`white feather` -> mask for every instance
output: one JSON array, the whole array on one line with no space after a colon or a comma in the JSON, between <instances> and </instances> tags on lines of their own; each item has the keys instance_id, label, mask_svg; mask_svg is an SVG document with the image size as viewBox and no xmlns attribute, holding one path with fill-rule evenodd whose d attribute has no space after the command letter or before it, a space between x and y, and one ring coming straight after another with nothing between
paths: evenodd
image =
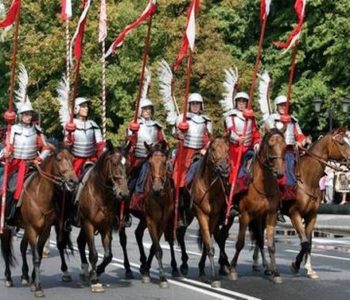
<instances>
[{"instance_id":1,"label":"white feather","mask_svg":"<svg viewBox=\"0 0 350 300\"><path fill-rule=\"evenodd\" d=\"M225 113L233 109L233 98L236 84L238 80L239 75L238 73L238 69L235 67L234 69L230 68L231 69L225 69L225 80L223 84L225 91L222 96L223 96L223 98L220 102L221 107L224 112Z\"/></svg>"},{"instance_id":2,"label":"white feather","mask_svg":"<svg viewBox=\"0 0 350 300\"><path fill-rule=\"evenodd\" d=\"M259 92L259 97L258 102L259 100L260 109L263 115L264 119L266 118L272 113L271 106L269 98L269 91L271 82L271 78L266 70L262 75L258 74L259 79L260 78L258 90Z\"/></svg>"},{"instance_id":3,"label":"white feather","mask_svg":"<svg viewBox=\"0 0 350 300\"><path fill-rule=\"evenodd\" d=\"M59 117L60 115L60 122L63 127L64 128L66 124L69 120L70 118L69 105L69 96L70 88L69 83L65 75L63 75L61 80L58 86L56 91L57 91L58 96L57 98L60 104Z\"/></svg>"},{"instance_id":4,"label":"white feather","mask_svg":"<svg viewBox=\"0 0 350 300\"><path fill-rule=\"evenodd\" d=\"M19 68L20 70L18 76L18 82L19 86L18 90L15 91L15 99L17 100L17 104L15 105L22 103L30 102L30 101L27 95L28 82L29 80L28 73L24 65L22 64L20 64Z\"/></svg>"},{"instance_id":5,"label":"white feather","mask_svg":"<svg viewBox=\"0 0 350 300\"><path fill-rule=\"evenodd\" d=\"M147 97L148 92L151 81L151 73L147 67L146 66L145 71L143 83L142 90L141 99L146 99Z\"/></svg>"},{"instance_id":6,"label":"white feather","mask_svg":"<svg viewBox=\"0 0 350 300\"><path fill-rule=\"evenodd\" d=\"M12 28L13 26L11 25L6 27L5 27L2 33L1 34L0 38L0 42L3 42L1 43L5 42L5 37L6 39L7 34Z\"/></svg>"},{"instance_id":7,"label":"white feather","mask_svg":"<svg viewBox=\"0 0 350 300\"><path fill-rule=\"evenodd\" d=\"M158 73L159 71L159 78L160 90L159 90L165 109L167 113L167 120L166 118L167 123L171 125L175 125L176 119L179 113L175 98L174 99L172 88L173 74L171 69L168 63L163 59L159 64Z\"/></svg>"}]
</instances>

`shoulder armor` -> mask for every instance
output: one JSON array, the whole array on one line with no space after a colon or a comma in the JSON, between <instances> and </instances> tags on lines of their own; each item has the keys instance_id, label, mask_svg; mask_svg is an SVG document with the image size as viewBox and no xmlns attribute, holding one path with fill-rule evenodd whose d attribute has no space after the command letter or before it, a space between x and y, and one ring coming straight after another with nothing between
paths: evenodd
<instances>
[{"instance_id":1,"label":"shoulder armor","mask_svg":"<svg viewBox=\"0 0 350 300\"><path fill-rule=\"evenodd\" d=\"M42 128L38 125L34 125L35 130L39 133L43 133L43 132Z\"/></svg>"},{"instance_id":2,"label":"shoulder armor","mask_svg":"<svg viewBox=\"0 0 350 300\"><path fill-rule=\"evenodd\" d=\"M11 131L14 133L18 134L22 134L23 130L23 127L19 124L16 124L12 125L12 127Z\"/></svg>"}]
</instances>

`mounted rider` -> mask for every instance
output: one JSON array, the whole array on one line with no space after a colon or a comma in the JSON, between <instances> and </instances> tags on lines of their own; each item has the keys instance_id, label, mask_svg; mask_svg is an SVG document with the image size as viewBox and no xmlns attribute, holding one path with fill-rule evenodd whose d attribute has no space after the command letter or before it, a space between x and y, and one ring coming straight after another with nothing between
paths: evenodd
<instances>
[{"instance_id":1,"label":"mounted rider","mask_svg":"<svg viewBox=\"0 0 350 300\"><path fill-rule=\"evenodd\" d=\"M128 154L128 158L131 164L130 168L128 171L130 177L129 182L129 189L132 194L133 201L139 202L143 197L144 181L149 170L149 166L147 162L148 152L145 146L145 143L149 145L158 143L164 141L166 141L162 125L153 119L154 113L154 105L151 100L147 98L140 99L140 109L139 116L137 120L139 127L138 131L134 132L128 129L127 138L129 149Z\"/></svg>"},{"instance_id":2,"label":"mounted rider","mask_svg":"<svg viewBox=\"0 0 350 300\"><path fill-rule=\"evenodd\" d=\"M44 159L50 155L51 148L47 143L41 128L33 122L33 118L34 110L27 94L28 76L27 72L22 64L19 77L20 83L20 87L16 94L16 98L18 101L16 104L18 119L18 123L11 126L11 131L9 141L9 148L5 147L1 152L1 159L6 158L10 158L9 166L8 179L7 201L10 201L10 205L7 206L7 219L13 218L14 216L16 206L15 204L20 198L22 192L25 179L28 175L30 164L39 165ZM1 181L0 183L2 187L3 178L1 176Z\"/></svg>"},{"instance_id":3,"label":"mounted rider","mask_svg":"<svg viewBox=\"0 0 350 300\"><path fill-rule=\"evenodd\" d=\"M296 162L297 148L303 146L305 141L305 137L296 118L293 115L288 123L282 122L286 109L287 105L287 98L284 94L279 96L274 99L275 113L272 114L266 119L265 124L267 130L274 128L276 128L284 132L285 142L286 140L287 147L285 155L285 163L286 165L284 178L281 180L280 185L282 189L283 193L282 200L290 200L295 199L295 191L297 183L296 172Z\"/></svg>"},{"instance_id":4,"label":"mounted rider","mask_svg":"<svg viewBox=\"0 0 350 300\"><path fill-rule=\"evenodd\" d=\"M86 98L80 97L75 99L74 113L75 115L73 122L76 126L75 131L71 134L65 132L64 142L69 148L74 157L73 167L77 175L81 176L85 167L94 164L103 151L105 146L100 129L96 122L88 118L90 110L89 104L90 100Z\"/></svg>"}]
</instances>

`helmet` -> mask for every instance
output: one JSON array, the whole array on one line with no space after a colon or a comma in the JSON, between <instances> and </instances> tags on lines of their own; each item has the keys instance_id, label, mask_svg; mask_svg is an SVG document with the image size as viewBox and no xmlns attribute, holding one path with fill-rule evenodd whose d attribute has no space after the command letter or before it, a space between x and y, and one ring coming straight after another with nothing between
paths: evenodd
<instances>
[{"instance_id":1,"label":"helmet","mask_svg":"<svg viewBox=\"0 0 350 300\"><path fill-rule=\"evenodd\" d=\"M154 106L151 100L147 98L143 98L145 99L141 99L140 103L140 107L141 109L146 107L148 106L152 106L150 107L154 108Z\"/></svg>"},{"instance_id":2,"label":"helmet","mask_svg":"<svg viewBox=\"0 0 350 300\"><path fill-rule=\"evenodd\" d=\"M248 101L249 99L249 95L245 92L239 92L235 95L234 100L236 101L238 99L243 99Z\"/></svg>"},{"instance_id":3,"label":"helmet","mask_svg":"<svg viewBox=\"0 0 350 300\"><path fill-rule=\"evenodd\" d=\"M80 109L80 105L82 104L90 101L89 99L81 97L79 97L75 99L74 112L74 114L78 114Z\"/></svg>"},{"instance_id":4,"label":"helmet","mask_svg":"<svg viewBox=\"0 0 350 300\"><path fill-rule=\"evenodd\" d=\"M202 96L198 93L194 93L190 94L190 95L188 99L188 103L195 102L199 102L203 104L203 100Z\"/></svg>"},{"instance_id":5,"label":"helmet","mask_svg":"<svg viewBox=\"0 0 350 300\"><path fill-rule=\"evenodd\" d=\"M34 112L34 110L30 102L26 102L24 103L18 103L16 104L17 108L17 113L20 114L22 113L31 111Z\"/></svg>"},{"instance_id":6,"label":"helmet","mask_svg":"<svg viewBox=\"0 0 350 300\"><path fill-rule=\"evenodd\" d=\"M287 97L285 95L281 95L277 97L276 97L274 101L275 107L277 107L277 105L284 103L288 102L287 101Z\"/></svg>"}]
</instances>

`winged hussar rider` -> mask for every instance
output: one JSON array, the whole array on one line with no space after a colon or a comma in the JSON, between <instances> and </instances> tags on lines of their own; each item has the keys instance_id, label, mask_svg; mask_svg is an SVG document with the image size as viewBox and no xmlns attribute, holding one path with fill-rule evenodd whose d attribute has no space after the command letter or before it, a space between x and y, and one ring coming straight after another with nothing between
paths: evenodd
<instances>
[{"instance_id":1,"label":"winged hussar rider","mask_svg":"<svg viewBox=\"0 0 350 300\"><path fill-rule=\"evenodd\" d=\"M238 80L238 70L228 69L230 70L225 70L225 82L223 83L225 91L224 98L220 103L224 112L224 122L225 130L229 136L230 142L229 146L231 167L231 173L229 183L233 185L234 176L238 171L238 174L235 185L238 192L245 188L243 183L248 173L246 166L248 162L254 157L254 151L258 152L261 137L254 118L246 120L243 112L247 107L249 96L246 92L238 92L236 95L235 92ZM234 203L231 213L237 216L238 212L237 204ZM238 158L241 146L242 148L242 158L239 166L238 164ZM239 189L239 185L243 185L243 187ZM247 126L244 133L245 124ZM238 184L241 180L242 184Z\"/></svg>"},{"instance_id":2,"label":"winged hussar rider","mask_svg":"<svg viewBox=\"0 0 350 300\"><path fill-rule=\"evenodd\" d=\"M145 143L149 145L165 141L165 136L161 125L153 119L154 115L154 105L151 100L147 98L148 91L151 80L151 74L147 68L146 69L145 79L143 83L143 88L140 103L140 107L139 116L137 120L139 127L138 131L134 132L128 129L127 135L127 139L129 146L128 157L131 164L130 168L128 172L130 176L129 183L129 189L132 194L131 206L134 208L140 208L143 198L144 184L146 176L149 170L149 166L147 162L148 152L145 146Z\"/></svg>"},{"instance_id":3,"label":"winged hussar rider","mask_svg":"<svg viewBox=\"0 0 350 300\"><path fill-rule=\"evenodd\" d=\"M10 158L9 169L9 187L7 197L7 201L11 201L8 206L7 221L12 222L9 219L13 218L15 213L15 204L20 198L26 176L28 175L28 164L31 163L38 164L48 156L50 155L51 149L47 143L44 135L40 127L34 124L33 119L34 110L27 94L28 80L28 74L24 66L20 64L19 84L19 88L16 92L18 123L11 126L10 141L10 147L3 150L2 153L1 158ZM2 186L2 177L0 185Z\"/></svg>"},{"instance_id":4,"label":"winged hussar rider","mask_svg":"<svg viewBox=\"0 0 350 300\"><path fill-rule=\"evenodd\" d=\"M290 122L285 124L281 121L281 117L285 114L287 103L287 97L284 95L280 95L274 99L275 112L271 114L267 111L263 111L265 114L265 126L267 130L274 128L276 128L280 130L284 133L285 141L287 145L285 156L285 175L280 182L280 186L283 193L282 200L290 200L295 199L295 189L297 184L297 180L295 172L296 170L296 147L299 147L303 145L305 141L305 137L296 118L292 115ZM279 212L278 218L281 222L285 221L283 217Z\"/></svg>"}]
</instances>

